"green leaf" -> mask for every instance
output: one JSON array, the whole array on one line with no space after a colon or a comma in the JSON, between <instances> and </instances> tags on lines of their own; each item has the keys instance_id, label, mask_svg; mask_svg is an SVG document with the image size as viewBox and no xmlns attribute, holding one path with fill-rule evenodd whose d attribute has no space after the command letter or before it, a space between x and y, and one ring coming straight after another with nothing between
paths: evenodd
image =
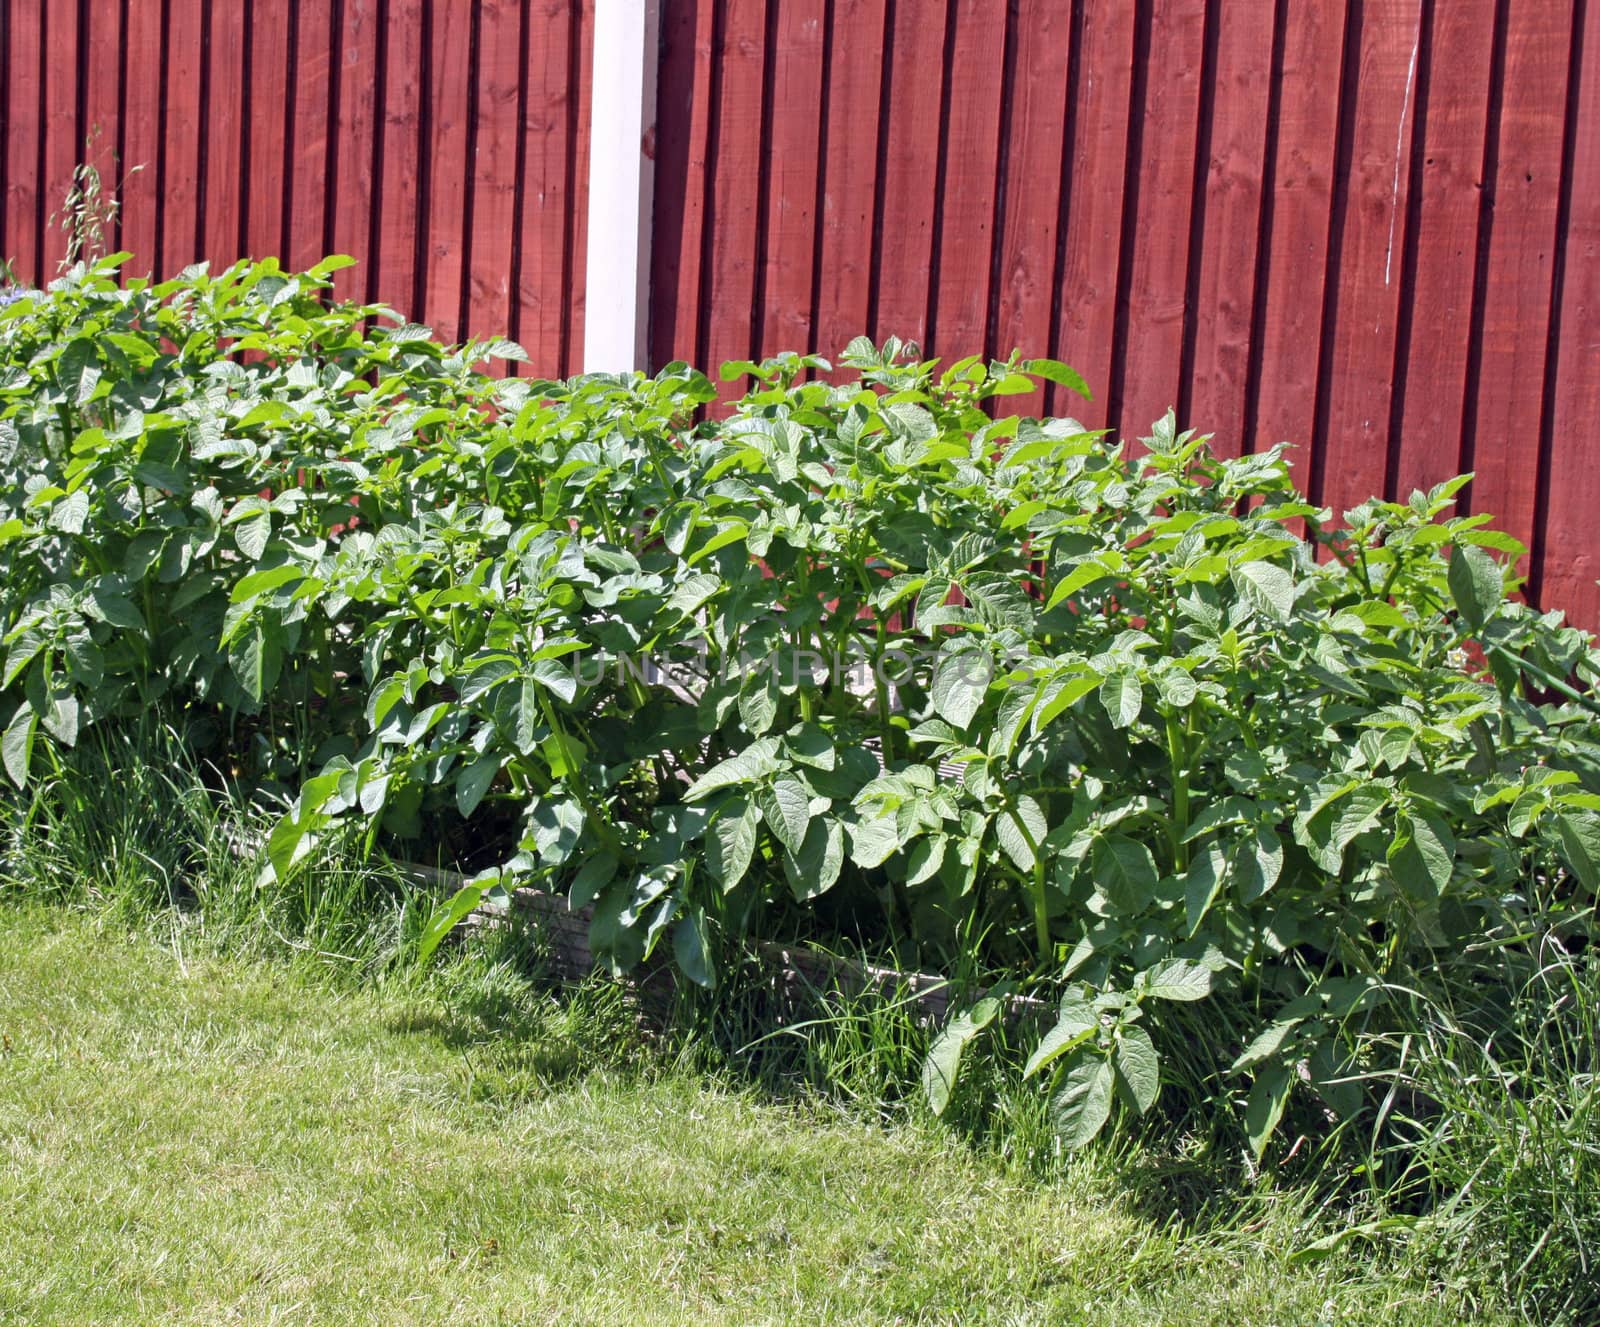
<instances>
[{"instance_id":1,"label":"green leaf","mask_svg":"<svg viewBox=\"0 0 1600 1327\"><path fill-rule=\"evenodd\" d=\"M38 716L30 706L25 703L14 713L0 742L0 750L7 775L19 789L25 788L28 782L34 741L38 725Z\"/></svg>"},{"instance_id":2,"label":"green leaf","mask_svg":"<svg viewBox=\"0 0 1600 1327\"><path fill-rule=\"evenodd\" d=\"M678 584L667 601L666 608L668 612L684 616L690 615L702 606L723 584L718 576L708 573L701 573L690 576Z\"/></svg>"},{"instance_id":3,"label":"green leaf","mask_svg":"<svg viewBox=\"0 0 1600 1327\"><path fill-rule=\"evenodd\" d=\"M1126 1026L1119 1031L1112 1060L1119 1092L1140 1115L1146 1113L1154 1103L1159 1093L1160 1084L1158 1055L1149 1034L1139 1026Z\"/></svg>"},{"instance_id":4,"label":"green leaf","mask_svg":"<svg viewBox=\"0 0 1600 1327\"><path fill-rule=\"evenodd\" d=\"M771 729L777 717L779 696L778 681L775 668L763 668L746 677L739 695L738 704L741 721L748 732L759 737Z\"/></svg>"},{"instance_id":5,"label":"green leaf","mask_svg":"<svg viewBox=\"0 0 1600 1327\"><path fill-rule=\"evenodd\" d=\"M290 563L268 569L258 570L243 577L234 587L229 596L231 604L242 603L288 583L305 579L305 571L296 564Z\"/></svg>"},{"instance_id":6,"label":"green leaf","mask_svg":"<svg viewBox=\"0 0 1600 1327\"><path fill-rule=\"evenodd\" d=\"M476 352L481 359L502 359L510 361L527 362L529 357L526 351L518 344L502 337L493 337L475 346Z\"/></svg>"},{"instance_id":7,"label":"green leaf","mask_svg":"<svg viewBox=\"0 0 1600 1327\"><path fill-rule=\"evenodd\" d=\"M1192 936L1196 933L1220 891L1226 878L1226 865L1221 849L1215 844L1211 844L1194 856L1184 878L1186 935Z\"/></svg>"},{"instance_id":8,"label":"green leaf","mask_svg":"<svg viewBox=\"0 0 1600 1327\"><path fill-rule=\"evenodd\" d=\"M51 510L48 523L53 528L69 534L81 534L85 528L90 506L88 491L80 489L63 497L55 503Z\"/></svg>"},{"instance_id":9,"label":"green leaf","mask_svg":"<svg viewBox=\"0 0 1600 1327\"><path fill-rule=\"evenodd\" d=\"M1079 563L1062 579L1055 586L1046 604L1046 610L1055 608L1064 600L1095 582L1110 578L1117 574L1100 561L1091 559Z\"/></svg>"},{"instance_id":10,"label":"green leaf","mask_svg":"<svg viewBox=\"0 0 1600 1327\"><path fill-rule=\"evenodd\" d=\"M1319 866L1328 873L1337 873L1342 870L1345 847L1360 834L1377 826L1380 813L1388 803L1389 793L1383 786L1355 785L1313 804L1315 808L1309 815L1296 816L1295 839L1310 852Z\"/></svg>"},{"instance_id":11,"label":"green leaf","mask_svg":"<svg viewBox=\"0 0 1600 1327\"><path fill-rule=\"evenodd\" d=\"M725 806L711 825L707 840L708 864L725 893L737 886L748 872L758 844L759 814L755 805L746 798L738 798Z\"/></svg>"},{"instance_id":12,"label":"green leaf","mask_svg":"<svg viewBox=\"0 0 1600 1327\"><path fill-rule=\"evenodd\" d=\"M850 856L857 866L867 870L879 867L897 851L899 846L898 836L892 817L877 817L856 822L849 827L851 843Z\"/></svg>"},{"instance_id":13,"label":"green leaf","mask_svg":"<svg viewBox=\"0 0 1600 1327\"><path fill-rule=\"evenodd\" d=\"M286 882L292 877L295 867L309 855L317 840L316 828L325 822L325 817L298 805L279 819L268 836L266 854L269 871L279 882Z\"/></svg>"},{"instance_id":14,"label":"green leaf","mask_svg":"<svg viewBox=\"0 0 1600 1327\"><path fill-rule=\"evenodd\" d=\"M936 875L943 863L946 854L947 838L941 833L920 838L909 855L907 866L906 885L913 886L920 884Z\"/></svg>"},{"instance_id":15,"label":"green leaf","mask_svg":"<svg viewBox=\"0 0 1600 1327\"><path fill-rule=\"evenodd\" d=\"M1294 1018L1274 1021L1258 1034L1232 1064L1231 1071L1236 1072L1264 1062L1278 1055L1292 1032L1303 1020Z\"/></svg>"},{"instance_id":16,"label":"green leaf","mask_svg":"<svg viewBox=\"0 0 1600 1327\"><path fill-rule=\"evenodd\" d=\"M460 691L460 698L464 704L471 704L500 684L519 673L516 657L506 654L502 654L479 661L474 665ZM401 695L404 690L404 678L396 677L390 683L380 684L380 689L391 684L399 686ZM379 691L375 690L372 704L376 706ZM381 719L371 719L375 725Z\"/></svg>"},{"instance_id":17,"label":"green leaf","mask_svg":"<svg viewBox=\"0 0 1600 1327\"><path fill-rule=\"evenodd\" d=\"M616 854L608 850L602 850L586 858L575 875L569 888L569 906L574 909L582 908L590 903L615 879L620 862Z\"/></svg>"},{"instance_id":18,"label":"green leaf","mask_svg":"<svg viewBox=\"0 0 1600 1327\"><path fill-rule=\"evenodd\" d=\"M1077 372L1067 365L1057 360L1045 358L1034 358L1023 362L1022 367L1024 371L1065 387L1088 400L1092 400L1091 392L1086 382Z\"/></svg>"},{"instance_id":19,"label":"green leaf","mask_svg":"<svg viewBox=\"0 0 1600 1327\"><path fill-rule=\"evenodd\" d=\"M759 378L763 376L759 365L752 361L746 360L731 360L723 363L719 370L719 379L723 382L731 382L741 377L749 376Z\"/></svg>"},{"instance_id":20,"label":"green leaf","mask_svg":"<svg viewBox=\"0 0 1600 1327\"><path fill-rule=\"evenodd\" d=\"M575 699L577 688L576 679L570 671L552 658L537 658L532 662L531 675L542 687L568 705Z\"/></svg>"},{"instance_id":21,"label":"green leaf","mask_svg":"<svg viewBox=\"0 0 1600 1327\"><path fill-rule=\"evenodd\" d=\"M451 899L436 908L425 925L419 939L416 961L421 964L426 962L446 936L466 917L477 908L484 895L499 882L497 877L468 883L457 890Z\"/></svg>"},{"instance_id":22,"label":"green leaf","mask_svg":"<svg viewBox=\"0 0 1600 1327\"><path fill-rule=\"evenodd\" d=\"M756 802L769 829L791 853L799 855L810 822L809 811L810 794L804 784L793 774L785 773L778 776L769 788L756 793Z\"/></svg>"},{"instance_id":23,"label":"green leaf","mask_svg":"<svg viewBox=\"0 0 1600 1327\"><path fill-rule=\"evenodd\" d=\"M1036 736L1056 718L1099 685L1101 679L1093 671L1078 674L1060 675L1041 683L1031 721L1031 730Z\"/></svg>"},{"instance_id":24,"label":"green leaf","mask_svg":"<svg viewBox=\"0 0 1600 1327\"><path fill-rule=\"evenodd\" d=\"M1132 725L1138 717L1142 706L1142 688L1137 675L1130 669L1118 669L1105 677L1099 688L1099 698L1114 727L1126 728Z\"/></svg>"},{"instance_id":25,"label":"green leaf","mask_svg":"<svg viewBox=\"0 0 1600 1327\"><path fill-rule=\"evenodd\" d=\"M1185 959L1174 958L1163 961L1143 974L1145 994L1150 997L1173 1001L1192 1002L1207 997L1211 992L1213 973L1209 965Z\"/></svg>"},{"instance_id":26,"label":"green leaf","mask_svg":"<svg viewBox=\"0 0 1600 1327\"><path fill-rule=\"evenodd\" d=\"M1263 826L1255 830L1253 834L1239 842L1232 859L1231 874L1241 902L1248 904L1254 902L1270 890L1277 881L1282 871L1284 856L1282 841L1276 831L1270 827Z\"/></svg>"},{"instance_id":27,"label":"green leaf","mask_svg":"<svg viewBox=\"0 0 1600 1327\"><path fill-rule=\"evenodd\" d=\"M1045 1036L1029 1058L1024 1071L1025 1080L1052 1063L1062 1055L1077 1048L1095 1035L1099 1027L1099 1019L1090 1005L1078 1000L1063 1000L1059 1021Z\"/></svg>"},{"instance_id":28,"label":"green leaf","mask_svg":"<svg viewBox=\"0 0 1600 1327\"><path fill-rule=\"evenodd\" d=\"M1570 869L1591 895L1600 893L1600 817L1588 812L1578 812L1571 814L1562 813L1555 816L1555 822L1562 849L1562 854Z\"/></svg>"},{"instance_id":29,"label":"green leaf","mask_svg":"<svg viewBox=\"0 0 1600 1327\"><path fill-rule=\"evenodd\" d=\"M672 508L662 526L663 543L676 556L682 556L694 531L700 511L699 504L685 504ZM708 577L714 582L716 577Z\"/></svg>"},{"instance_id":30,"label":"green leaf","mask_svg":"<svg viewBox=\"0 0 1600 1327\"><path fill-rule=\"evenodd\" d=\"M333 254L325 257L308 270L308 275L319 279L329 276L334 273L356 265L357 259L349 255L343 254Z\"/></svg>"},{"instance_id":31,"label":"green leaf","mask_svg":"<svg viewBox=\"0 0 1600 1327\"><path fill-rule=\"evenodd\" d=\"M781 766L778 759L780 743L774 738L761 738L744 750L728 757L696 780L685 793L685 801L694 802L721 788L760 782L779 770Z\"/></svg>"},{"instance_id":32,"label":"green leaf","mask_svg":"<svg viewBox=\"0 0 1600 1327\"><path fill-rule=\"evenodd\" d=\"M711 962L706 919L702 909L693 908L680 919L673 931L673 951L678 967L691 981L708 990L716 986L715 972Z\"/></svg>"},{"instance_id":33,"label":"green leaf","mask_svg":"<svg viewBox=\"0 0 1600 1327\"><path fill-rule=\"evenodd\" d=\"M563 731L553 731L547 735L539 745L540 752L554 779L560 780L572 778L582 770L588 754L587 746L573 734Z\"/></svg>"},{"instance_id":34,"label":"green leaf","mask_svg":"<svg viewBox=\"0 0 1600 1327\"><path fill-rule=\"evenodd\" d=\"M76 744L80 723L80 704L76 695L69 691L60 691L51 695L41 718L44 729L62 745L69 748Z\"/></svg>"},{"instance_id":35,"label":"green leaf","mask_svg":"<svg viewBox=\"0 0 1600 1327\"><path fill-rule=\"evenodd\" d=\"M82 336L68 343L61 353L56 365L56 375L59 388L74 406L86 405L92 398L104 372L93 338Z\"/></svg>"},{"instance_id":36,"label":"green leaf","mask_svg":"<svg viewBox=\"0 0 1600 1327\"><path fill-rule=\"evenodd\" d=\"M1441 819L1431 815L1401 813L1396 819L1396 831L1387 853L1387 860L1397 883L1413 900L1426 901L1437 898L1449 883L1453 872L1455 849L1455 837Z\"/></svg>"},{"instance_id":37,"label":"green leaf","mask_svg":"<svg viewBox=\"0 0 1600 1327\"><path fill-rule=\"evenodd\" d=\"M842 826L835 817L823 817L810 821L798 853L784 857L784 868L795 900L805 902L829 890L838 880L844 858Z\"/></svg>"},{"instance_id":38,"label":"green leaf","mask_svg":"<svg viewBox=\"0 0 1600 1327\"><path fill-rule=\"evenodd\" d=\"M1072 1149L1082 1148L1097 1136L1108 1119L1114 1091L1114 1071L1110 1059L1094 1047L1083 1046L1073 1055L1050 1102L1051 1119L1065 1147Z\"/></svg>"},{"instance_id":39,"label":"green leaf","mask_svg":"<svg viewBox=\"0 0 1600 1327\"><path fill-rule=\"evenodd\" d=\"M839 754L835 747L833 738L827 731L813 724L808 724L791 731L785 738L785 746L789 755L795 762L824 771L832 771L837 767Z\"/></svg>"},{"instance_id":40,"label":"green leaf","mask_svg":"<svg viewBox=\"0 0 1600 1327\"><path fill-rule=\"evenodd\" d=\"M1292 612L1295 595L1294 581L1289 571L1272 563L1255 561L1245 563L1233 569L1232 578L1236 589L1242 599L1259 615L1279 622L1287 621Z\"/></svg>"},{"instance_id":41,"label":"green leaf","mask_svg":"<svg viewBox=\"0 0 1600 1327\"><path fill-rule=\"evenodd\" d=\"M986 654L971 649L942 653L938 661L929 693L936 713L959 730L965 732L983 702L993 670L992 659Z\"/></svg>"},{"instance_id":42,"label":"green leaf","mask_svg":"<svg viewBox=\"0 0 1600 1327\"><path fill-rule=\"evenodd\" d=\"M1383 600L1372 600L1359 603L1343 611L1351 612L1366 625L1391 630L1402 630L1411 625L1410 619L1395 605Z\"/></svg>"},{"instance_id":43,"label":"green leaf","mask_svg":"<svg viewBox=\"0 0 1600 1327\"><path fill-rule=\"evenodd\" d=\"M501 765L504 756L498 751L490 751L462 768L457 777L455 793L457 809L463 818L469 818L481 802Z\"/></svg>"},{"instance_id":44,"label":"green leaf","mask_svg":"<svg viewBox=\"0 0 1600 1327\"><path fill-rule=\"evenodd\" d=\"M1245 1121L1246 1131L1254 1157L1259 1164L1267 1145L1283 1116L1293 1080L1290 1068L1280 1064L1268 1064L1257 1072L1246 1104Z\"/></svg>"},{"instance_id":45,"label":"green leaf","mask_svg":"<svg viewBox=\"0 0 1600 1327\"><path fill-rule=\"evenodd\" d=\"M1362 1084L1354 1080L1359 1074L1359 1069L1351 1059L1336 1059L1333 1050L1325 1043L1317 1046L1309 1058L1307 1066L1313 1088L1327 1105L1341 1118L1350 1118L1360 1110L1363 1098Z\"/></svg>"},{"instance_id":46,"label":"green leaf","mask_svg":"<svg viewBox=\"0 0 1600 1327\"><path fill-rule=\"evenodd\" d=\"M1151 853L1143 844L1121 835L1106 835L1097 839L1093 851L1091 866L1095 883L1118 914L1127 917L1142 913L1154 899L1158 882L1158 875Z\"/></svg>"},{"instance_id":47,"label":"green leaf","mask_svg":"<svg viewBox=\"0 0 1600 1327\"><path fill-rule=\"evenodd\" d=\"M1455 544L1453 548L1447 575L1449 590L1459 612L1472 630L1480 630L1498 608L1504 597L1503 573L1499 564L1484 550L1472 544Z\"/></svg>"},{"instance_id":48,"label":"green leaf","mask_svg":"<svg viewBox=\"0 0 1600 1327\"><path fill-rule=\"evenodd\" d=\"M933 1043L924 1061L922 1072L923 1089L934 1115L941 1115L948 1105L959 1075L961 1058L968 1043L995 1019L1001 1010L1001 1003L996 997L983 997L969 1010L952 1020Z\"/></svg>"},{"instance_id":49,"label":"green leaf","mask_svg":"<svg viewBox=\"0 0 1600 1327\"><path fill-rule=\"evenodd\" d=\"M1043 812L1038 803L1030 796L1024 794L1016 798L1015 803L998 814L995 819L995 833L1000 846L1020 871L1030 875L1034 870L1037 861L1033 848L1029 846L1028 837L1037 845L1042 844L1048 833L1048 825ZM1027 837L1023 832L1021 825L1027 828Z\"/></svg>"},{"instance_id":50,"label":"green leaf","mask_svg":"<svg viewBox=\"0 0 1600 1327\"><path fill-rule=\"evenodd\" d=\"M237 522L233 528L233 536L240 551L253 561L260 560L271 539L272 528L270 511L263 509Z\"/></svg>"},{"instance_id":51,"label":"green leaf","mask_svg":"<svg viewBox=\"0 0 1600 1327\"><path fill-rule=\"evenodd\" d=\"M1154 678L1158 692L1163 702L1175 709L1185 709L1194 702L1197 694L1197 686L1191 674L1179 665L1175 664L1157 671Z\"/></svg>"},{"instance_id":52,"label":"green leaf","mask_svg":"<svg viewBox=\"0 0 1600 1327\"><path fill-rule=\"evenodd\" d=\"M142 614L127 596L98 587L91 592L91 600L95 611L102 620L114 627L142 632L147 628Z\"/></svg>"},{"instance_id":53,"label":"green leaf","mask_svg":"<svg viewBox=\"0 0 1600 1327\"><path fill-rule=\"evenodd\" d=\"M259 704L275 685L281 669L281 650L276 638L258 622L252 624L229 648L229 663L236 680L251 700Z\"/></svg>"}]
</instances>

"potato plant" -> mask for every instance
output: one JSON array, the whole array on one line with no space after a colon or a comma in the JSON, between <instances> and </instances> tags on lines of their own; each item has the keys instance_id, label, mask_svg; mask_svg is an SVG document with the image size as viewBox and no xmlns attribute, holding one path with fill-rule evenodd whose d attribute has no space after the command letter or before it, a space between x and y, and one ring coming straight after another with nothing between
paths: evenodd
<instances>
[{"instance_id":1,"label":"potato plant","mask_svg":"<svg viewBox=\"0 0 1600 1327\"><path fill-rule=\"evenodd\" d=\"M119 287L112 258L0 310L0 605L5 771L20 786L90 725L159 709L259 798L281 797L270 870L290 876L320 833L354 822L372 848L419 856L427 843L477 874L430 925L425 950L491 891L531 881L593 907L593 945L621 970L667 945L685 976L710 988L749 939L842 926L928 964L976 966L1061 1006L1026 1068L1048 1083L1064 1138L1075 1145L1157 1100L1174 1002L1227 999L1255 1024L1231 1053L1249 1140L1259 1156L1297 1088L1343 1119L1366 1109L1364 1033L1384 1026L1392 990L1455 969L1492 980L1533 931L1581 938L1600 871L1600 773L1591 638L1510 598L1520 546L1480 518L1449 515L1465 476L1400 502L1374 500L1336 518L1295 491L1284 449L1226 459L1168 416L1137 447L1061 418L993 417L993 400L1083 382L1056 360L920 362L906 345L852 343L837 377L825 360L791 354L722 369L753 384L727 418L700 420L714 387L690 367L556 382L487 374L482 362L524 358L508 341L446 347L381 308L333 301L328 278L346 259L291 275L270 261ZM933 1045L924 1079L936 1110L956 1088L963 1049L1003 1012L996 994L966 1010Z\"/></svg>"}]
</instances>

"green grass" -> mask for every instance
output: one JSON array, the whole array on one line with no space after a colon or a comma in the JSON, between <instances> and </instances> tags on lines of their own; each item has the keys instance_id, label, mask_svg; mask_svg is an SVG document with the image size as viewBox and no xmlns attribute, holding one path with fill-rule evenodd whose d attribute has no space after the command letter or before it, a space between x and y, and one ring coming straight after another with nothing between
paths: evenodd
<instances>
[{"instance_id":1,"label":"green grass","mask_svg":"<svg viewBox=\"0 0 1600 1327\"><path fill-rule=\"evenodd\" d=\"M1460 1304L1353 1255L1292 1267L1285 1262L1302 1220L1292 1201L1253 1200L1233 1233L1183 1237L1163 1211L1141 1210L1102 1152L1082 1159L1049 1184L969 1153L931 1125L878 1126L822 1104L781 1104L650 1057L618 1003L595 991L562 1001L506 986L503 969L463 961L428 983L340 984L308 966L202 955L181 929L162 942L101 915L15 904L0 910L0 1167L0 1321L23 1323L895 1323L1449 1323L1464 1317Z\"/></svg>"}]
</instances>

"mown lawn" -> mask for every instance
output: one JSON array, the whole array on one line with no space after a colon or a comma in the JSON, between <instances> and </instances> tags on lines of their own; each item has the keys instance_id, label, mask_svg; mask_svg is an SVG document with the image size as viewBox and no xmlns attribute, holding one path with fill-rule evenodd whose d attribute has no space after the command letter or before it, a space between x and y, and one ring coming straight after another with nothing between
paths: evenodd
<instances>
[{"instance_id":1,"label":"mown lawn","mask_svg":"<svg viewBox=\"0 0 1600 1327\"><path fill-rule=\"evenodd\" d=\"M0 923L0 1321L20 1323L477 1323L1006 1323L1184 1324L1455 1323L1461 1310L1423 1287L1349 1258L1289 1265L1287 1227L1264 1202L1230 1235L1181 1238L1160 1215L1134 1211L1103 1160L1046 1185L969 1155L930 1127L876 1128L823 1107L775 1103L670 1067L595 1063L590 1015L561 1008L493 1039L431 989L354 990L276 965L200 957L71 913L5 907Z\"/></svg>"}]
</instances>

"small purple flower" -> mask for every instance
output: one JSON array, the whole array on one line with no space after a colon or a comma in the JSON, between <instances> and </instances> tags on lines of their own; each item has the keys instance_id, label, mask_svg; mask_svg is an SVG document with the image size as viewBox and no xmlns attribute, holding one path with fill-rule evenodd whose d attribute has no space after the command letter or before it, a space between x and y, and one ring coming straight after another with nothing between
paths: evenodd
<instances>
[{"instance_id":1,"label":"small purple flower","mask_svg":"<svg viewBox=\"0 0 1600 1327\"><path fill-rule=\"evenodd\" d=\"M0 287L0 308L8 306L20 300L38 293L30 288L20 285L6 285Z\"/></svg>"}]
</instances>

